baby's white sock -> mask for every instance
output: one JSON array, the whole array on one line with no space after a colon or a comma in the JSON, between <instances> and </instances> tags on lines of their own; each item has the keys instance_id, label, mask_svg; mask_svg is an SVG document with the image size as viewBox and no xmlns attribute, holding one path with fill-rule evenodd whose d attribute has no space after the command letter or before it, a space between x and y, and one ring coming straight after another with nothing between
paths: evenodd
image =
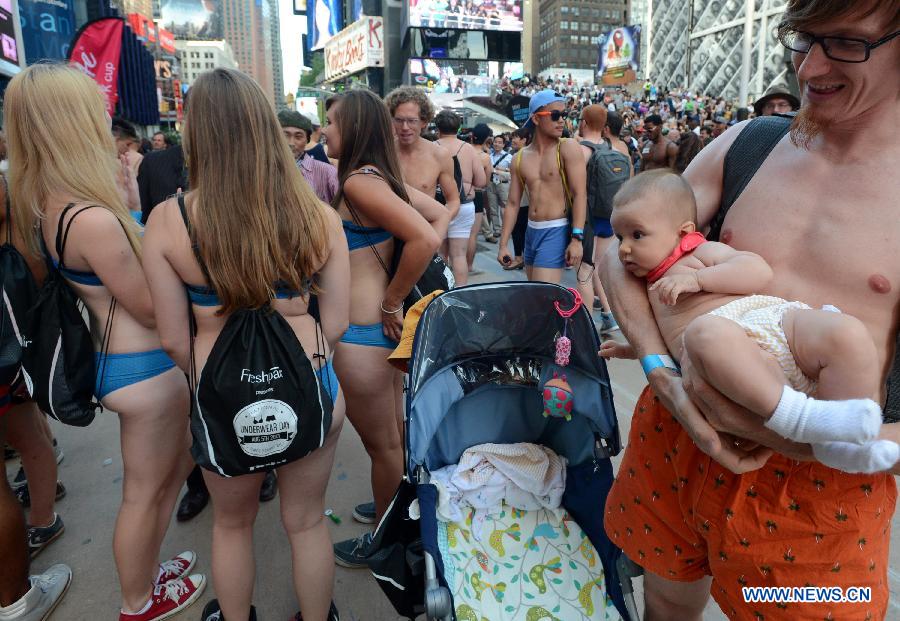
<instances>
[{"instance_id":1,"label":"baby's white sock","mask_svg":"<svg viewBox=\"0 0 900 621\"><path fill-rule=\"evenodd\" d=\"M827 442L812 445L813 452L817 460L826 465L850 473L872 473L884 471L895 465L900 459L900 444L887 440L877 440L859 444L844 442Z\"/></svg>"},{"instance_id":2,"label":"baby's white sock","mask_svg":"<svg viewBox=\"0 0 900 621\"><path fill-rule=\"evenodd\" d=\"M880 430L882 419L882 411L877 403L869 399L852 399L840 401L830 401L814 399L788 386L784 386L782 396L777 407L765 426L773 430L783 437L799 442L809 443L838 441L851 442L859 444L876 438Z\"/></svg>"}]
</instances>

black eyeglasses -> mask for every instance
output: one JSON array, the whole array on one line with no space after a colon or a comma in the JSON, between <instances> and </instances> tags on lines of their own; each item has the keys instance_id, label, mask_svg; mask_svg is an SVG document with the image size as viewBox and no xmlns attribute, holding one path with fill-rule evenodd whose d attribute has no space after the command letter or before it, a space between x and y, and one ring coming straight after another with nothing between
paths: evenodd
<instances>
[{"instance_id":1,"label":"black eyeglasses","mask_svg":"<svg viewBox=\"0 0 900 621\"><path fill-rule=\"evenodd\" d=\"M859 38L830 36L821 37L806 32L790 29L782 29L779 33L779 39L786 48L794 52L805 54L809 52L815 43L820 44L825 55L832 60L849 63L859 63L866 62L869 58L872 50L900 36L900 29L874 42Z\"/></svg>"},{"instance_id":2,"label":"black eyeglasses","mask_svg":"<svg viewBox=\"0 0 900 621\"><path fill-rule=\"evenodd\" d=\"M554 110L552 111L544 111L536 112L534 116L549 116L552 122L557 122L561 119L566 117L567 112L563 110Z\"/></svg>"}]
</instances>

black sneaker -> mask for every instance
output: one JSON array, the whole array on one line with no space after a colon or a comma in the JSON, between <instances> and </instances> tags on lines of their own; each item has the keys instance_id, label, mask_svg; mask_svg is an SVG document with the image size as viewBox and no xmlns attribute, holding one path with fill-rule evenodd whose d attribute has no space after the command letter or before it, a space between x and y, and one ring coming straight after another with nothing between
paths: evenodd
<instances>
[{"instance_id":1,"label":"black sneaker","mask_svg":"<svg viewBox=\"0 0 900 621\"><path fill-rule=\"evenodd\" d=\"M54 514L54 520L51 525L44 527L39 527L29 526L27 529L27 541L31 560L33 559L45 548L62 534L65 528L62 519L58 514Z\"/></svg>"},{"instance_id":2,"label":"black sneaker","mask_svg":"<svg viewBox=\"0 0 900 621\"><path fill-rule=\"evenodd\" d=\"M213 599L204 607L201 618L201 621L225 621L222 615L219 604L217 599ZM257 617L255 607L251 605L249 621L257 621Z\"/></svg>"},{"instance_id":3,"label":"black sneaker","mask_svg":"<svg viewBox=\"0 0 900 621\"><path fill-rule=\"evenodd\" d=\"M352 515L355 520L360 523L367 524L375 523L376 519L376 510L374 501L357 505L354 509Z\"/></svg>"},{"instance_id":4,"label":"black sneaker","mask_svg":"<svg viewBox=\"0 0 900 621\"><path fill-rule=\"evenodd\" d=\"M336 564L350 569L363 568L368 567L367 562L368 552L372 543L372 533L366 533L358 537L336 543L333 545Z\"/></svg>"},{"instance_id":5,"label":"black sneaker","mask_svg":"<svg viewBox=\"0 0 900 621\"><path fill-rule=\"evenodd\" d=\"M15 489L14 492L18 500L23 507L24 508L30 508L30 493L28 485L26 484ZM58 501L65 497L68 492L62 483L58 481L57 483L55 500Z\"/></svg>"},{"instance_id":6,"label":"black sneaker","mask_svg":"<svg viewBox=\"0 0 900 621\"><path fill-rule=\"evenodd\" d=\"M327 621L340 621L339 613L333 601L332 600L327 619ZM298 612L291 619L291 621L303 621L302 613Z\"/></svg>"},{"instance_id":7,"label":"black sneaker","mask_svg":"<svg viewBox=\"0 0 900 621\"><path fill-rule=\"evenodd\" d=\"M595 296L593 301L593 305L592 306L594 311L602 311L603 307L599 297Z\"/></svg>"},{"instance_id":8,"label":"black sneaker","mask_svg":"<svg viewBox=\"0 0 900 621\"><path fill-rule=\"evenodd\" d=\"M17 458L19 455L17 451L13 448L9 446L4 446L4 461L5 461Z\"/></svg>"},{"instance_id":9,"label":"black sneaker","mask_svg":"<svg viewBox=\"0 0 900 621\"><path fill-rule=\"evenodd\" d=\"M60 464L63 460L65 456L64 452L59 445L57 439L53 437L52 444L54 454L57 464Z\"/></svg>"},{"instance_id":10,"label":"black sneaker","mask_svg":"<svg viewBox=\"0 0 900 621\"><path fill-rule=\"evenodd\" d=\"M265 476L260 488L259 497L259 502L268 502L274 499L277 494L277 478L274 471L268 471Z\"/></svg>"}]
</instances>

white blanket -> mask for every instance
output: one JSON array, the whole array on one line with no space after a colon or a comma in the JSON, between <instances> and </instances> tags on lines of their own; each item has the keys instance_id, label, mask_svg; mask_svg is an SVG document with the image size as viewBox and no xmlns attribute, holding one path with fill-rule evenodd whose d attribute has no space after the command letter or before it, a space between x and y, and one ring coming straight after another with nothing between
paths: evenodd
<instances>
[{"instance_id":1,"label":"white blanket","mask_svg":"<svg viewBox=\"0 0 900 621\"><path fill-rule=\"evenodd\" d=\"M471 507L475 509L472 521L472 535L480 541L483 522L487 516L501 513L504 502L511 507L522 510L555 509L559 507L565 487L566 460L544 446L527 443L512 444L484 444L471 447L463 453L458 464L446 467L431 473L431 482L437 487L439 496L437 512L438 519L448 522L462 522Z\"/></svg>"}]
</instances>

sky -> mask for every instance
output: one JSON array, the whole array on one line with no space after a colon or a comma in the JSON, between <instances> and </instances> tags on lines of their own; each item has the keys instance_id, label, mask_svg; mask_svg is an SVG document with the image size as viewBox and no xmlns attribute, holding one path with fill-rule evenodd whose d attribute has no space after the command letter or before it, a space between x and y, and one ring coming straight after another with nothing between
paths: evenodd
<instances>
[{"instance_id":1,"label":"sky","mask_svg":"<svg viewBox=\"0 0 900 621\"><path fill-rule=\"evenodd\" d=\"M282 50L284 83L286 92L296 92L300 76L303 58L302 41L301 36L306 30L306 17L293 15L293 0L279 0L280 33Z\"/></svg>"}]
</instances>

